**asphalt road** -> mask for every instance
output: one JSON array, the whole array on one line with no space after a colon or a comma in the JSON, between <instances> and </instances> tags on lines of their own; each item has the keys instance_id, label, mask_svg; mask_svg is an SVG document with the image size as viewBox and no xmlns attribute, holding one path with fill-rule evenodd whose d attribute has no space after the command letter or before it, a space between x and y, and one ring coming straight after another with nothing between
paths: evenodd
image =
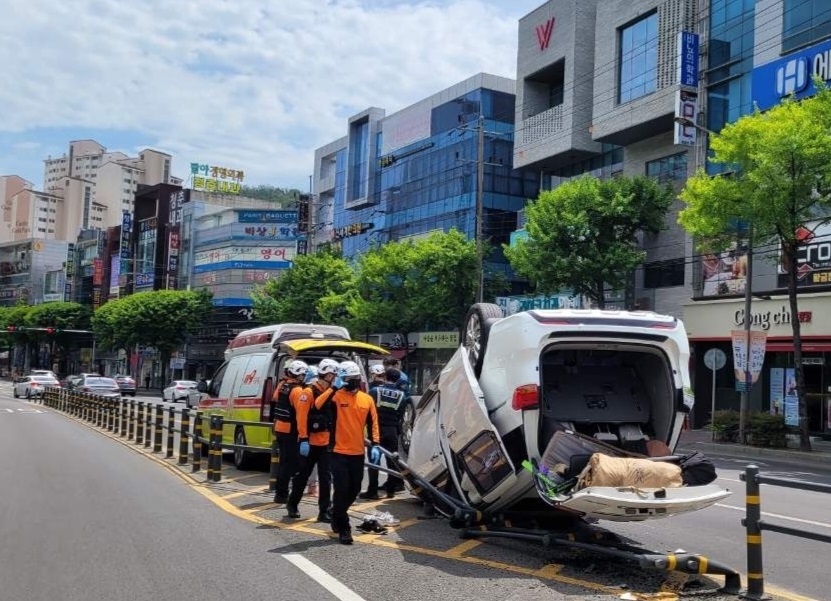
<instances>
[{"instance_id":1,"label":"asphalt road","mask_svg":"<svg viewBox=\"0 0 831 601\"><path fill-rule=\"evenodd\" d=\"M159 459L142 455L133 446L107 437L78 422L43 407L16 400L0 384L0 448L3 452L0 483L0 600L177 599L248 598L248 594L313 601L320 599L466 600L501 601L617 598L625 591L666 591L671 578L598 557L571 552L544 550L524 543L463 541L442 521L416 522L390 536L360 540L352 547L339 546L312 524L288 522L262 489L265 473L237 474L239 480L260 478L246 492L226 463L222 485L208 486L181 476ZM606 524L607 528L657 552L686 548L744 571L743 497L737 471L745 463L727 458L718 460L723 485L737 492L718 506L697 513L644 524ZM764 536L767 583L795 593L775 596L784 599L827 599L831 579L826 570L829 546L766 532ZM762 496L764 519L830 533L827 496L764 486ZM764 472L831 483L831 474L761 462ZM391 506L405 526L407 510L418 514L417 505L402 500ZM640 593L638 600L674 598ZM314 507L301 506L304 516L314 516ZM447 550L433 551L441 542Z\"/></svg>"}]
</instances>

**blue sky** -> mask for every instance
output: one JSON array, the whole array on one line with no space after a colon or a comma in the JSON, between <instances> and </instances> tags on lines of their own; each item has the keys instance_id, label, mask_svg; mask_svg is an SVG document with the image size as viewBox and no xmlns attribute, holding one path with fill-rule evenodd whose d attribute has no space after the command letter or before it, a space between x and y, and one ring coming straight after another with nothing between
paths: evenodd
<instances>
[{"instance_id":1,"label":"blue sky","mask_svg":"<svg viewBox=\"0 0 831 601\"><path fill-rule=\"evenodd\" d=\"M65 154L69 140L93 138L111 150L135 155L140 148L155 148L174 155L174 174L186 178L191 160L244 170L249 184L265 183L305 189L313 169L313 149L345 134L347 117L373 105L392 113L480 71L515 78L518 19L544 2L540 0L440 0L436 1L366 0L193 0L125 2L121 0L4 0L0 9L0 56L4 57L3 84L0 88L0 175L17 174L42 187L44 158Z\"/></svg>"}]
</instances>

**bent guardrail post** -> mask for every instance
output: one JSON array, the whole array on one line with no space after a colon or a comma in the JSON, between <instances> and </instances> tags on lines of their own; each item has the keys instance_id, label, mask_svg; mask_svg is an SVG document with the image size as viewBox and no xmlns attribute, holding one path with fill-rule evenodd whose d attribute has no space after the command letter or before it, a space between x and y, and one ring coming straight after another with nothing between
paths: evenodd
<instances>
[{"instance_id":1,"label":"bent guardrail post","mask_svg":"<svg viewBox=\"0 0 831 601\"><path fill-rule=\"evenodd\" d=\"M740 478L746 482L746 515L742 522L746 529L747 561L747 591L742 597L756 601L769 598L764 595L764 583L762 545L762 532L760 526L761 511L760 503L759 467L755 465L748 465Z\"/></svg>"},{"instance_id":2,"label":"bent guardrail post","mask_svg":"<svg viewBox=\"0 0 831 601\"><path fill-rule=\"evenodd\" d=\"M272 437L270 457L269 485L268 490L272 492L276 491L277 476L279 468L279 446L277 436L272 432Z\"/></svg>"},{"instance_id":3,"label":"bent guardrail post","mask_svg":"<svg viewBox=\"0 0 831 601\"><path fill-rule=\"evenodd\" d=\"M144 422L145 402L140 400L137 404L138 408L137 410L136 427L136 432L135 441L136 445L142 445L144 440Z\"/></svg>"},{"instance_id":4,"label":"bent guardrail post","mask_svg":"<svg viewBox=\"0 0 831 601\"><path fill-rule=\"evenodd\" d=\"M190 414L188 408L184 408L181 415L179 432L180 436L178 465L185 465L188 461L188 435L190 431Z\"/></svg>"},{"instance_id":5,"label":"bent guardrail post","mask_svg":"<svg viewBox=\"0 0 831 601\"><path fill-rule=\"evenodd\" d=\"M193 463L192 472L198 472L201 468L201 462L202 440L203 435L202 428L202 412L197 410L194 422L194 434L192 443L193 445Z\"/></svg>"},{"instance_id":6,"label":"bent guardrail post","mask_svg":"<svg viewBox=\"0 0 831 601\"><path fill-rule=\"evenodd\" d=\"M161 453L162 449L163 428L164 408L163 404L157 404L155 407L155 420L154 429L153 452L156 453Z\"/></svg>"},{"instance_id":7,"label":"bent guardrail post","mask_svg":"<svg viewBox=\"0 0 831 601\"><path fill-rule=\"evenodd\" d=\"M167 431L167 435L165 457L170 459L173 455L173 452L175 428L175 407L168 407Z\"/></svg>"}]
</instances>

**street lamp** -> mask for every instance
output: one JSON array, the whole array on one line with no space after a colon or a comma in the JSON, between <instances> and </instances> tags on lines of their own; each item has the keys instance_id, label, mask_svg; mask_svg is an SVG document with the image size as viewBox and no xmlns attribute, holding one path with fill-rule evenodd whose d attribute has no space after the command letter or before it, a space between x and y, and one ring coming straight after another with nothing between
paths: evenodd
<instances>
[{"instance_id":1,"label":"street lamp","mask_svg":"<svg viewBox=\"0 0 831 601\"><path fill-rule=\"evenodd\" d=\"M739 432L739 440L741 444L745 443L747 420L747 413L749 405L749 397L752 378L750 363L751 331L752 320L751 313L751 307L753 294L752 289L753 254L752 235L752 225L748 224L747 241L747 257L745 279L744 312L744 320L743 324L745 336L745 357L744 386L741 392L740 405ZM709 136L716 133L698 124L686 117L676 116L673 121L683 126L696 128Z\"/></svg>"}]
</instances>

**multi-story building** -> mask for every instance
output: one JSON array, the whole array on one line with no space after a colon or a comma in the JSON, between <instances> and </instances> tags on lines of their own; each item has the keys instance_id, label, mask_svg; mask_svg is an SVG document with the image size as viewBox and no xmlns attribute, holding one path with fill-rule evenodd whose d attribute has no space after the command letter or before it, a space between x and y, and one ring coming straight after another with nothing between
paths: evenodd
<instances>
[{"instance_id":1,"label":"multi-story building","mask_svg":"<svg viewBox=\"0 0 831 601\"><path fill-rule=\"evenodd\" d=\"M792 92L802 97L812 93L811 74L831 81L831 14L826 0L550 0L519 21L515 166L537 169L544 189L552 189L568 178L587 173L606 178L619 173L653 176L680 189L691 171L701 165L714 175L726 167L707 162L707 134L753 111L754 104L765 110ZM676 224L680 201L669 211L664 232L641 239L648 258L635 275L627 305L683 317L693 345L693 366L698 403L694 418L697 426L710 420L712 374L702 360L708 348L721 348L728 357L728 365L717 373L717 409L739 407L732 370L731 330L744 326L744 271L734 268L747 259L739 228L736 247L719 256L696 254L691 238ZM804 259L813 268L800 287L806 372L811 428L816 431L831 428L831 398L824 393L830 375L824 367L831 351L831 260L825 262L809 245ZM766 361L759 384L752 389L752 409L773 408L793 363L790 314L784 295L784 278L775 262L756 259L752 288L766 299L753 299L752 319L768 336ZM813 223L818 250L831 229ZM697 123L698 127L677 123L677 117Z\"/></svg>"},{"instance_id":2,"label":"multi-story building","mask_svg":"<svg viewBox=\"0 0 831 601\"><path fill-rule=\"evenodd\" d=\"M35 239L30 238L25 240L0 244L0 306L12 306L22 301L32 305L45 302L66 300L66 268L72 269L72 245L63 241Z\"/></svg>"},{"instance_id":3,"label":"multi-story building","mask_svg":"<svg viewBox=\"0 0 831 601\"><path fill-rule=\"evenodd\" d=\"M313 249L328 244L338 246L346 257L353 257L373 244L424 236L434 231L447 231L454 227L473 240L477 230L477 167L482 161L484 169L484 183L481 196L482 212L481 232L499 250L516 228L517 214L529 199L538 195L538 177L533 171L512 168L514 105L514 81L487 74L479 74L388 116L381 108L370 108L348 119L347 135L316 150L313 189L315 202L311 212L310 239ZM486 270L502 270L518 290L523 285L508 268L498 250ZM483 147L477 143L481 117L485 133Z\"/></svg>"}]
</instances>

